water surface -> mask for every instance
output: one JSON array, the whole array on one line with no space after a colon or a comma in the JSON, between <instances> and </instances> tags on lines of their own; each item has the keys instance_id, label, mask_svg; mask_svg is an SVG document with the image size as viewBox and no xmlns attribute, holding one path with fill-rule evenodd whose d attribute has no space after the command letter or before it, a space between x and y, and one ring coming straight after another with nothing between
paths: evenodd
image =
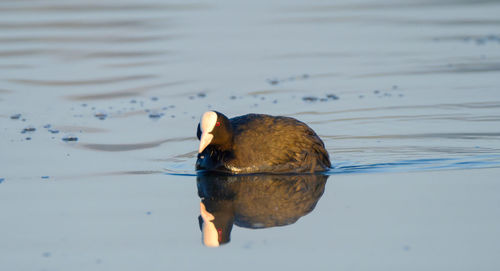
<instances>
[{"instance_id":1,"label":"water surface","mask_svg":"<svg viewBox=\"0 0 500 271\"><path fill-rule=\"evenodd\" d=\"M220 2L108 1L72 2L56 1L9 1L0 3L0 196L1 208L0 269L35 270L83 269L124 270L145 269L152 270L200 268L202 261L225 255L229 266L271 268L335 267L342 270L444 270L491 270L500 266L494 252L499 250L500 206L498 201L500 156L500 38L499 1L339 1ZM324 140L334 165L315 209L288 226L254 230L234 226L230 243L215 251L202 247L197 218L200 212L194 165L197 147L196 126L202 113L213 108L231 117L252 112L295 117L309 124Z\"/></svg>"}]
</instances>

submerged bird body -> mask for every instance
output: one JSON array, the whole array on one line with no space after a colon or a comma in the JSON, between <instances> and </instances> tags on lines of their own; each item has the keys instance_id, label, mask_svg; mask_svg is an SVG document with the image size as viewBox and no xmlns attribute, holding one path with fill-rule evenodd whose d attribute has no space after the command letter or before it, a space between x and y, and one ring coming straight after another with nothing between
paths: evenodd
<instances>
[{"instance_id":1,"label":"submerged bird body","mask_svg":"<svg viewBox=\"0 0 500 271\"><path fill-rule=\"evenodd\" d=\"M302 122L290 117L274 116L259 114L249 114L229 119L219 112L209 111L204 114L198 128L198 136L200 143L198 158L196 165L196 170L220 171L234 173L292 173L325 171L331 166L328 153L325 149L324 144L312 129Z\"/></svg>"}]
</instances>

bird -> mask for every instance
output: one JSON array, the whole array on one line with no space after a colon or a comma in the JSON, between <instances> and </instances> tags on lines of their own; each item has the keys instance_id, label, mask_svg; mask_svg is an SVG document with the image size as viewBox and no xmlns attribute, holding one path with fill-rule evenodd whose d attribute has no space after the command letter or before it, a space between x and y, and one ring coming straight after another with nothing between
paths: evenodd
<instances>
[{"instance_id":1,"label":"bird","mask_svg":"<svg viewBox=\"0 0 500 271\"><path fill-rule=\"evenodd\" d=\"M197 136L200 141L198 151L197 159L195 167L197 171L207 171L222 172L232 174L275 173L307 173L324 172L331 168L331 163L323 142L317 134L306 124L294 118L282 116L273 116L265 114L250 114L234 117L230 119L218 111L207 111L202 116L197 129Z\"/></svg>"}]
</instances>

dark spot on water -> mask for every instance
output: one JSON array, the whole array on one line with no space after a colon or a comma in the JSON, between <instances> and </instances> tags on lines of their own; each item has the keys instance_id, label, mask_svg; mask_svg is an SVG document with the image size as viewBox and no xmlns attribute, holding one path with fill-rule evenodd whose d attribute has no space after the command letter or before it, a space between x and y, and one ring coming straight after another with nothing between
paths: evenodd
<instances>
[{"instance_id":1,"label":"dark spot on water","mask_svg":"<svg viewBox=\"0 0 500 271\"><path fill-rule=\"evenodd\" d=\"M171 115L171 118L175 118L175 115Z\"/></svg>"},{"instance_id":2,"label":"dark spot on water","mask_svg":"<svg viewBox=\"0 0 500 271\"><path fill-rule=\"evenodd\" d=\"M411 249L412 248L408 245L404 245L406 246L403 246L403 250L406 251L410 251Z\"/></svg>"},{"instance_id":3,"label":"dark spot on water","mask_svg":"<svg viewBox=\"0 0 500 271\"><path fill-rule=\"evenodd\" d=\"M237 97L233 95L233 96L228 97L232 100L235 100Z\"/></svg>"},{"instance_id":4,"label":"dark spot on water","mask_svg":"<svg viewBox=\"0 0 500 271\"><path fill-rule=\"evenodd\" d=\"M375 94L379 94L381 92L378 90L374 90L373 93Z\"/></svg>"},{"instance_id":5,"label":"dark spot on water","mask_svg":"<svg viewBox=\"0 0 500 271\"><path fill-rule=\"evenodd\" d=\"M327 95L326 95L328 99L337 100L340 98L336 95L334 94L329 94Z\"/></svg>"},{"instance_id":6,"label":"dark spot on water","mask_svg":"<svg viewBox=\"0 0 500 271\"><path fill-rule=\"evenodd\" d=\"M28 127L24 128L21 132L23 134L28 132L32 132L36 131L36 128L32 127Z\"/></svg>"},{"instance_id":7,"label":"dark spot on water","mask_svg":"<svg viewBox=\"0 0 500 271\"><path fill-rule=\"evenodd\" d=\"M0 184L6 179L4 178L0 178Z\"/></svg>"},{"instance_id":8,"label":"dark spot on water","mask_svg":"<svg viewBox=\"0 0 500 271\"><path fill-rule=\"evenodd\" d=\"M47 176L41 176L42 179L49 179L51 177Z\"/></svg>"},{"instance_id":9,"label":"dark spot on water","mask_svg":"<svg viewBox=\"0 0 500 271\"><path fill-rule=\"evenodd\" d=\"M321 102L325 102L329 100L326 98L321 98L320 100Z\"/></svg>"},{"instance_id":10,"label":"dark spot on water","mask_svg":"<svg viewBox=\"0 0 500 271\"><path fill-rule=\"evenodd\" d=\"M103 112L99 112L94 115L94 116L99 119L101 120L105 120L106 119L108 115L105 113Z\"/></svg>"},{"instance_id":11,"label":"dark spot on water","mask_svg":"<svg viewBox=\"0 0 500 271\"><path fill-rule=\"evenodd\" d=\"M49 252L43 252L42 255L43 257L47 258L51 257L51 253Z\"/></svg>"},{"instance_id":12,"label":"dark spot on water","mask_svg":"<svg viewBox=\"0 0 500 271\"><path fill-rule=\"evenodd\" d=\"M153 119L157 119L161 118L164 114L165 113L158 113L154 112L149 114L149 118Z\"/></svg>"},{"instance_id":13,"label":"dark spot on water","mask_svg":"<svg viewBox=\"0 0 500 271\"><path fill-rule=\"evenodd\" d=\"M206 97L206 93L201 92L196 95L201 98L202 98Z\"/></svg>"},{"instance_id":14,"label":"dark spot on water","mask_svg":"<svg viewBox=\"0 0 500 271\"><path fill-rule=\"evenodd\" d=\"M192 96L187 97L191 100L192 100L196 97Z\"/></svg>"},{"instance_id":15,"label":"dark spot on water","mask_svg":"<svg viewBox=\"0 0 500 271\"><path fill-rule=\"evenodd\" d=\"M360 95L358 96L360 99L364 98L364 95Z\"/></svg>"},{"instance_id":16,"label":"dark spot on water","mask_svg":"<svg viewBox=\"0 0 500 271\"><path fill-rule=\"evenodd\" d=\"M402 94L397 95L400 97L401 97L405 96Z\"/></svg>"},{"instance_id":17,"label":"dark spot on water","mask_svg":"<svg viewBox=\"0 0 500 271\"><path fill-rule=\"evenodd\" d=\"M394 90L398 89L398 86L397 85L393 85L392 88Z\"/></svg>"},{"instance_id":18,"label":"dark spot on water","mask_svg":"<svg viewBox=\"0 0 500 271\"><path fill-rule=\"evenodd\" d=\"M22 114L13 114L15 115L11 115L10 118L14 120L16 120L20 119L21 115Z\"/></svg>"},{"instance_id":19,"label":"dark spot on water","mask_svg":"<svg viewBox=\"0 0 500 271\"><path fill-rule=\"evenodd\" d=\"M489 40L494 40L492 41L499 40L500 40L500 36L496 36L491 34L487 36L488 41Z\"/></svg>"},{"instance_id":20,"label":"dark spot on water","mask_svg":"<svg viewBox=\"0 0 500 271\"><path fill-rule=\"evenodd\" d=\"M276 100L273 100L274 105L275 104L279 101L275 99Z\"/></svg>"},{"instance_id":21,"label":"dark spot on water","mask_svg":"<svg viewBox=\"0 0 500 271\"><path fill-rule=\"evenodd\" d=\"M55 134L59 133L59 130L55 129L49 129L48 131L53 134Z\"/></svg>"},{"instance_id":22,"label":"dark spot on water","mask_svg":"<svg viewBox=\"0 0 500 271\"><path fill-rule=\"evenodd\" d=\"M304 79L306 79L310 77L310 75L308 74L303 74L302 77Z\"/></svg>"},{"instance_id":23,"label":"dark spot on water","mask_svg":"<svg viewBox=\"0 0 500 271\"><path fill-rule=\"evenodd\" d=\"M175 108L175 105L170 105L169 108Z\"/></svg>"},{"instance_id":24,"label":"dark spot on water","mask_svg":"<svg viewBox=\"0 0 500 271\"><path fill-rule=\"evenodd\" d=\"M153 212L149 211L145 213L148 215L151 215L152 213Z\"/></svg>"},{"instance_id":25,"label":"dark spot on water","mask_svg":"<svg viewBox=\"0 0 500 271\"><path fill-rule=\"evenodd\" d=\"M95 110L96 108L97 107L92 107L91 110Z\"/></svg>"},{"instance_id":26,"label":"dark spot on water","mask_svg":"<svg viewBox=\"0 0 500 271\"><path fill-rule=\"evenodd\" d=\"M307 97L303 97L302 100L308 102L315 102L319 99L317 97L311 96L305 96Z\"/></svg>"},{"instance_id":27,"label":"dark spot on water","mask_svg":"<svg viewBox=\"0 0 500 271\"><path fill-rule=\"evenodd\" d=\"M78 141L78 138L75 136L66 136L62 138L63 141L68 142L74 142Z\"/></svg>"},{"instance_id":28,"label":"dark spot on water","mask_svg":"<svg viewBox=\"0 0 500 271\"><path fill-rule=\"evenodd\" d=\"M158 101L158 97L151 97L151 101Z\"/></svg>"},{"instance_id":29,"label":"dark spot on water","mask_svg":"<svg viewBox=\"0 0 500 271\"><path fill-rule=\"evenodd\" d=\"M33 138L29 137L26 137L25 140L31 140Z\"/></svg>"},{"instance_id":30,"label":"dark spot on water","mask_svg":"<svg viewBox=\"0 0 500 271\"><path fill-rule=\"evenodd\" d=\"M87 105L88 104L84 103L80 105L83 107L87 107Z\"/></svg>"},{"instance_id":31,"label":"dark spot on water","mask_svg":"<svg viewBox=\"0 0 500 271\"><path fill-rule=\"evenodd\" d=\"M21 121L25 122L26 120L24 117Z\"/></svg>"},{"instance_id":32,"label":"dark spot on water","mask_svg":"<svg viewBox=\"0 0 500 271\"><path fill-rule=\"evenodd\" d=\"M262 100L263 100L267 99L264 97L259 98Z\"/></svg>"},{"instance_id":33,"label":"dark spot on water","mask_svg":"<svg viewBox=\"0 0 500 271\"><path fill-rule=\"evenodd\" d=\"M47 129L50 128L51 128L51 124L47 124L42 127Z\"/></svg>"},{"instance_id":34,"label":"dark spot on water","mask_svg":"<svg viewBox=\"0 0 500 271\"><path fill-rule=\"evenodd\" d=\"M147 113L151 112L150 111L150 109L145 109L144 111Z\"/></svg>"},{"instance_id":35,"label":"dark spot on water","mask_svg":"<svg viewBox=\"0 0 500 271\"><path fill-rule=\"evenodd\" d=\"M134 99L133 99L129 102L133 104L134 104L138 102Z\"/></svg>"},{"instance_id":36,"label":"dark spot on water","mask_svg":"<svg viewBox=\"0 0 500 271\"><path fill-rule=\"evenodd\" d=\"M277 79L269 79L267 80L269 84L273 85L277 85L279 82L279 80Z\"/></svg>"}]
</instances>

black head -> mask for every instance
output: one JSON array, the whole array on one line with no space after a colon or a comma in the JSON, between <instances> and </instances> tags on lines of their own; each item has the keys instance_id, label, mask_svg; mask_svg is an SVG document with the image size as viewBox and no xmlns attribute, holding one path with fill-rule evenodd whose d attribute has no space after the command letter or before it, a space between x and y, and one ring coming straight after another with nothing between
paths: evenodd
<instances>
[{"instance_id":1,"label":"black head","mask_svg":"<svg viewBox=\"0 0 500 271\"><path fill-rule=\"evenodd\" d=\"M224 151L230 150L232 148L233 140L233 130L231 124L229 120L226 116L219 112L215 111L206 111L203 115L197 129L197 136L200 141L199 152L200 154L208 146L213 146L219 150Z\"/></svg>"}]
</instances>

